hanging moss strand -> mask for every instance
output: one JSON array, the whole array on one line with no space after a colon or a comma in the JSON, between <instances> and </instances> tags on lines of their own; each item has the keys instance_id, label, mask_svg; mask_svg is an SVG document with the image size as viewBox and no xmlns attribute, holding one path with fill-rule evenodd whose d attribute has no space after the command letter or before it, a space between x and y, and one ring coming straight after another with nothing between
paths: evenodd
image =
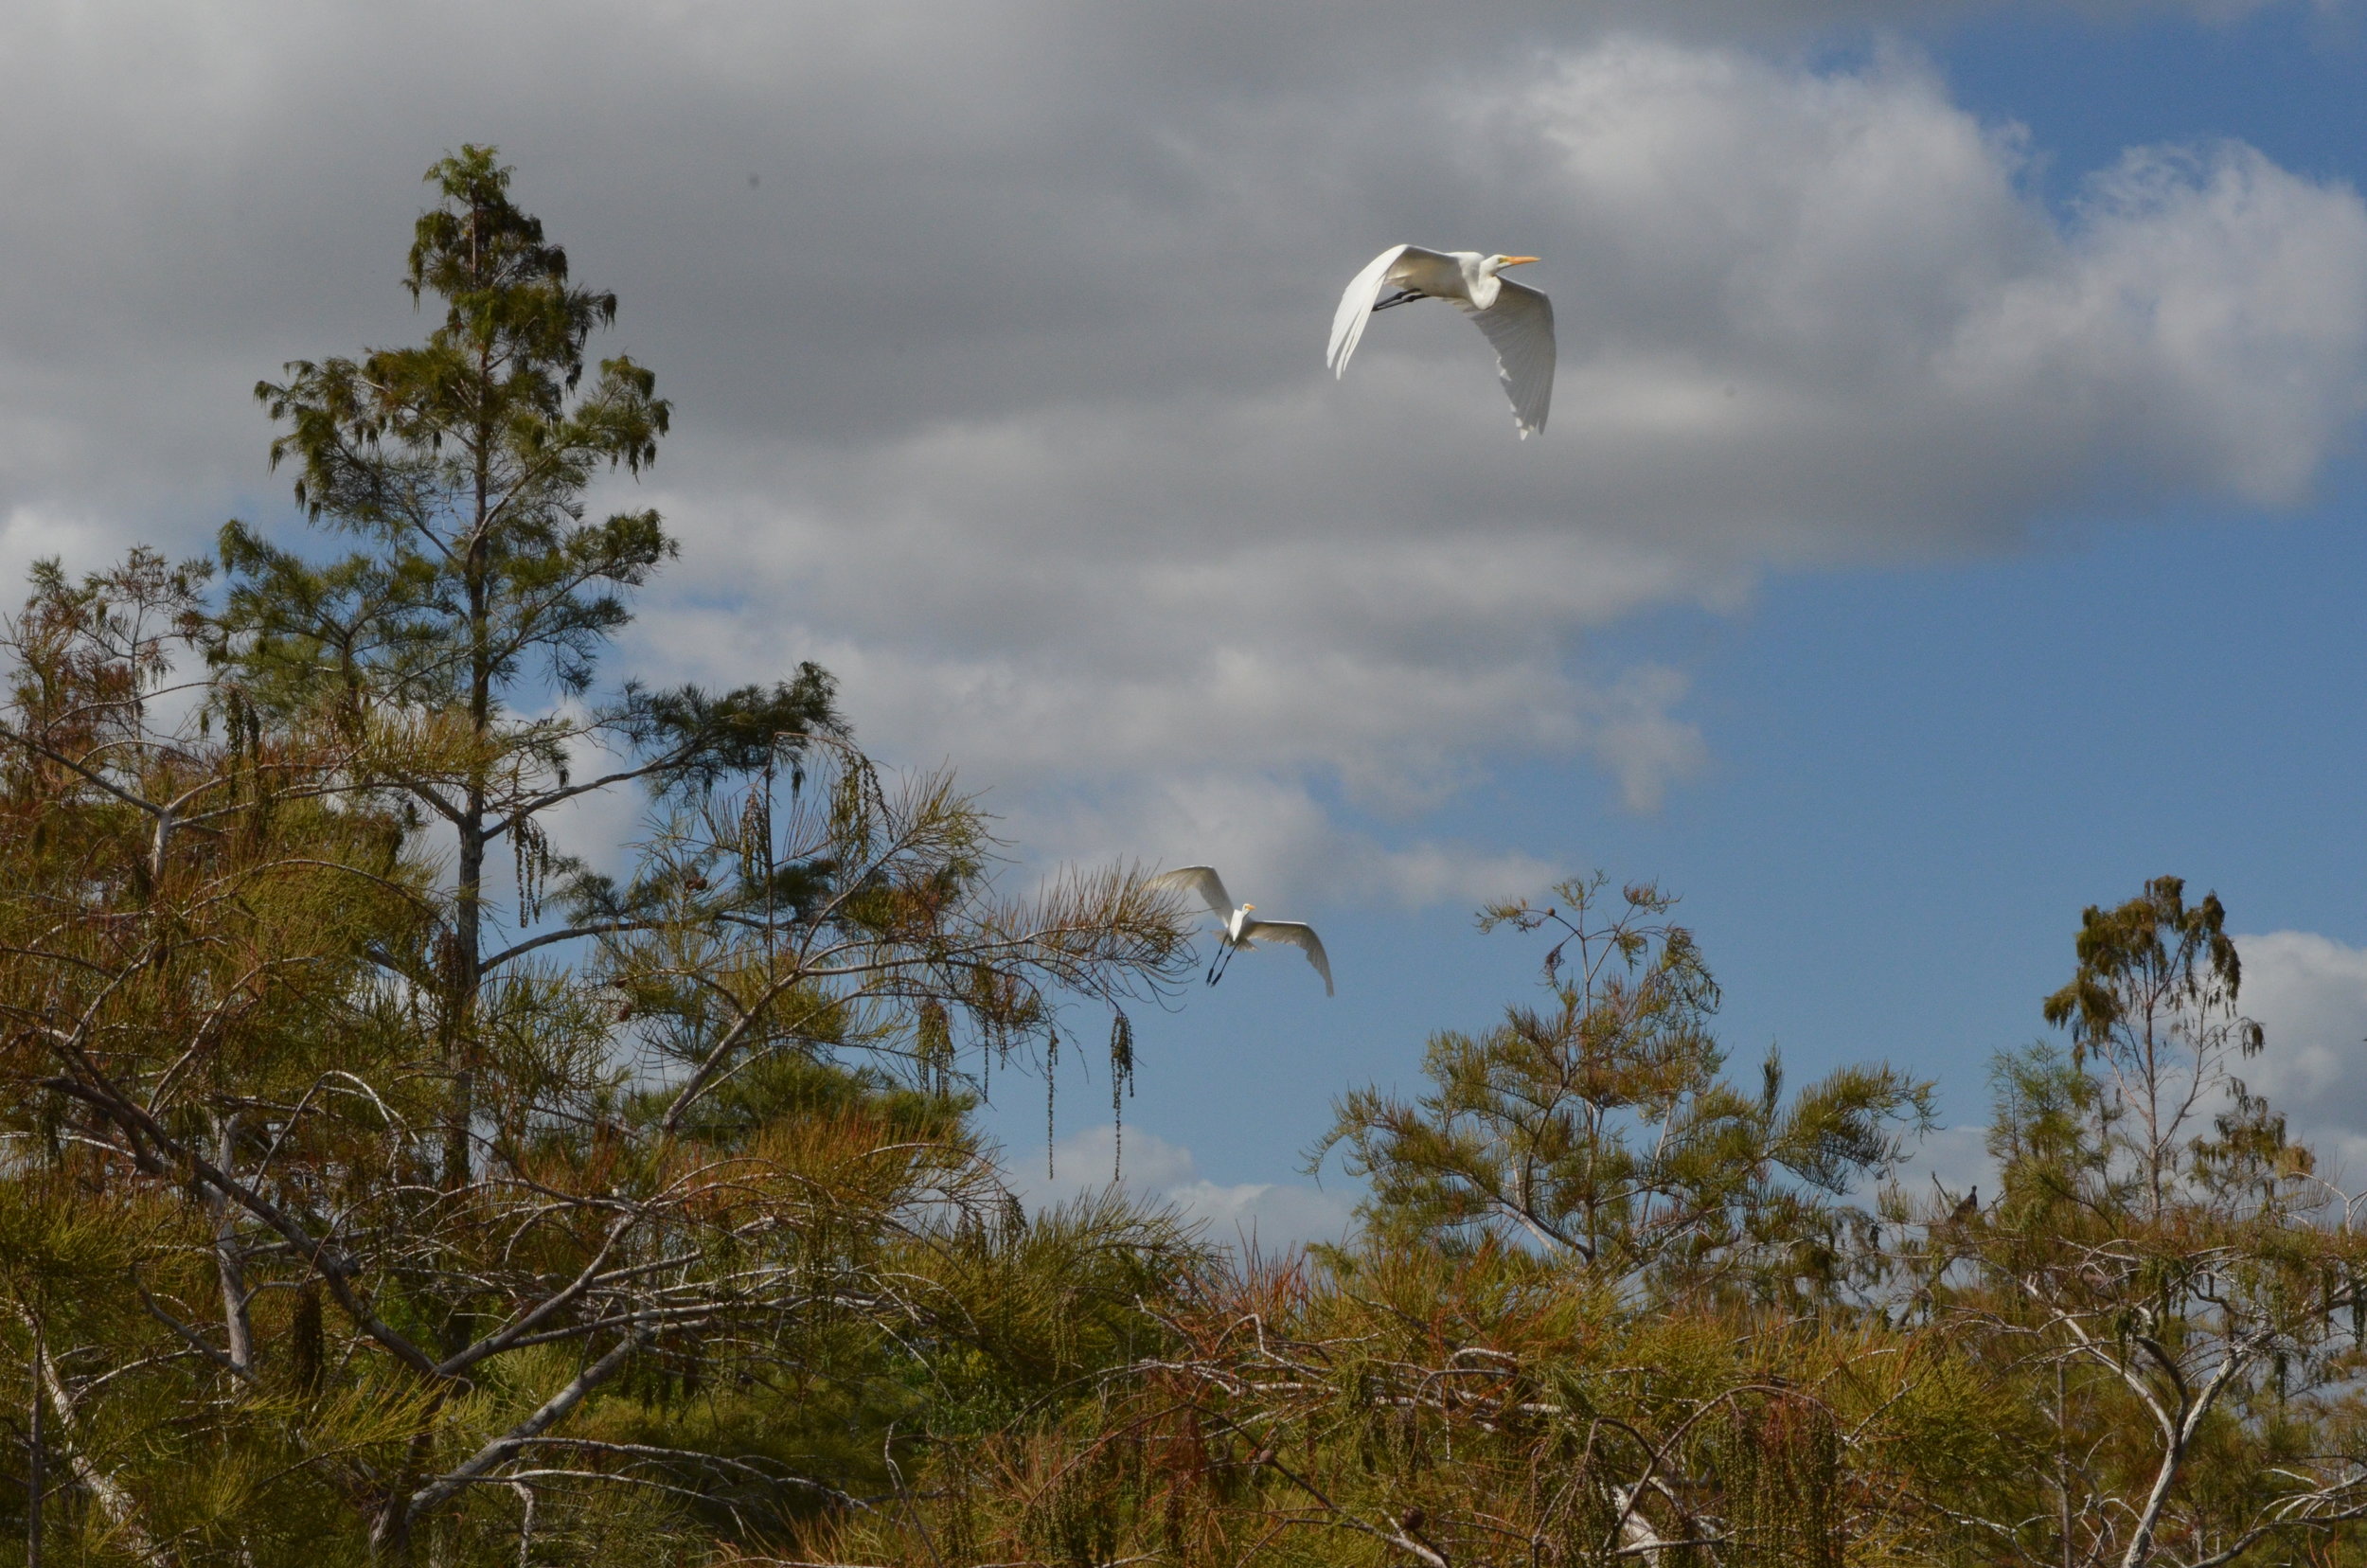
<instances>
[{"instance_id":1,"label":"hanging moss strand","mask_svg":"<svg viewBox=\"0 0 2367 1568\"><path fill-rule=\"evenodd\" d=\"M1047 1180L1056 1179L1055 1159L1055 1124L1057 1091L1057 1065L1059 1042L1056 1031L1047 1035L1045 1061Z\"/></svg>"},{"instance_id":2,"label":"hanging moss strand","mask_svg":"<svg viewBox=\"0 0 2367 1568\"><path fill-rule=\"evenodd\" d=\"M1130 1020L1121 1008L1114 1011L1110 1044L1111 1086L1113 1121L1113 1183L1122 1177L1123 1137L1123 1100L1133 1095L1136 1059Z\"/></svg>"}]
</instances>

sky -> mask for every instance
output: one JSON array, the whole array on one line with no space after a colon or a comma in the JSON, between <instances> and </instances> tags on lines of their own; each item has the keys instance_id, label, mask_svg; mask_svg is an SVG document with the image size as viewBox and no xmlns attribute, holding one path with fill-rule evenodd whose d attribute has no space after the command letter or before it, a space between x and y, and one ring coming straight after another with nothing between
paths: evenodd
<instances>
[{"instance_id":1,"label":"sky","mask_svg":"<svg viewBox=\"0 0 2367 1568\"><path fill-rule=\"evenodd\" d=\"M397 281L426 165L464 141L496 144L581 279L619 294L618 349L653 367L676 422L655 470L601 499L661 508L685 545L611 661L615 674L730 685L825 663L865 745L895 766L953 765L1000 817L1019 881L1062 862L1213 863L1260 910L1318 924L1340 981L1331 1000L1291 953L1261 953L1138 1023L1144 1069L1125 1124L1129 1181L1227 1229L1299 1240L1344 1222L1354 1184L1300 1168L1338 1094L1364 1080L1415 1088L1423 1041L1534 995L1538 945L1472 930L1472 909L1594 868L1674 889L1726 989L1721 1036L1743 1067L1776 1045L1795 1076L1884 1059L1935 1080L1949 1127L1923 1157L1954 1182L1975 1179L1989 1056L2042 1034L2038 1000L2068 977L2079 912L2173 873L2226 900L2270 1047L2246 1075L2367 1184L2367 861L2358 831L2367 490L2367 11L2355 0L2093 0L2047 6L1896 0L807 0L657 4L21 3L0 24L0 576L46 555L94 568L133 542L200 552L225 517L298 529L249 387L288 361L412 340L423 330ZM1540 256L1522 276L1556 301L1561 361L1550 428L1518 440L1483 341L1443 306L1390 312L1335 383L1320 352L1339 289L1396 242ZM1049 1151L1037 1093L1000 1090L992 1120L1039 1199L1106 1178L1114 1153L1106 1080L1070 1059ZM629 830L621 807L568 825L585 853Z\"/></svg>"}]
</instances>

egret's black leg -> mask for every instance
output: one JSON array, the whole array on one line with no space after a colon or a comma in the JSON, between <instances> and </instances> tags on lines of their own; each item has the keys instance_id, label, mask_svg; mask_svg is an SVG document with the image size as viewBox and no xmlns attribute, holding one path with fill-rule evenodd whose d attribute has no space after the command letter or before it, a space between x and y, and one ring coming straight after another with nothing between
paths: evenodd
<instances>
[{"instance_id":1,"label":"egret's black leg","mask_svg":"<svg viewBox=\"0 0 2367 1568\"><path fill-rule=\"evenodd\" d=\"M1381 311L1415 301L1427 296L1417 291L1410 290L1401 290L1396 294L1387 299L1376 303L1372 309L1376 313Z\"/></svg>"},{"instance_id":2,"label":"egret's black leg","mask_svg":"<svg viewBox=\"0 0 2367 1568\"><path fill-rule=\"evenodd\" d=\"M1236 950L1233 945L1227 944L1223 949L1212 971L1208 983L1211 987L1220 981Z\"/></svg>"}]
</instances>

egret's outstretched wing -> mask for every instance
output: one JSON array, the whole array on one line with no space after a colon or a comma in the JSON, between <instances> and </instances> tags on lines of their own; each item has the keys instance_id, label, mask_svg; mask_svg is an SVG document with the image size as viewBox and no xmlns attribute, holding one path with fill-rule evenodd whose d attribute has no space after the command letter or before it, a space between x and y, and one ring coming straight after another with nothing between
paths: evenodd
<instances>
[{"instance_id":1,"label":"egret's outstretched wing","mask_svg":"<svg viewBox=\"0 0 2367 1568\"><path fill-rule=\"evenodd\" d=\"M1501 278L1496 304L1484 312L1463 305L1497 351L1500 377L1513 408L1522 437L1543 431L1550 404L1556 364L1556 346L1552 307L1546 294L1520 283Z\"/></svg>"},{"instance_id":2,"label":"egret's outstretched wing","mask_svg":"<svg viewBox=\"0 0 2367 1568\"><path fill-rule=\"evenodd\" d=\"M1427 294L1450 294L1462 288L1462 272L1454 258L1418 246L1401 244L1382 253L1357 275L1344 292L1332 327L1327 361L1336 377L1343 374L1385 288L1409 288Z\"/></svg>"},{"instance_id":3,"label":"egret's outstretched wing","mask_svg":"<svg viewBox=\"0 0 2367 1568\"><path fill-rule=\"evenodd\" d=\"M1327 996L1336 994L1326 953L1319 937L1311 927L1302 922L1259 920L1253 918L1244 922L1243 936L1245 942L1279 942L1296 946L1305 952L1311 965L1324 979Z\"/></svg>"},{"instance_id":4,"label":"egret's outstretched wing","mask_svg":"<svg viewBox=\"0 0 2367 1568\"><path fill-rule=\"evenodd\" d=\"M1236 907L1215 869L1206 865L1192 865L1174 869L1149 879L1146 885L1153 890L1178 889L1198 894L1218 916L1229 918Z\"/></svg>"},{"instance_id":5,"label":"egret's outstretched wing","mask_svg":"<svg viewBox=\"0 0 2367 1568\"><path fill-rule=\"evenodd\" d=\"M1381 253L1351 280L1343 295L1332 325L1326 362L1338 377L1343 374L1393 268L1412 246L1397 245Z\"/></svg>"}]
</instances>

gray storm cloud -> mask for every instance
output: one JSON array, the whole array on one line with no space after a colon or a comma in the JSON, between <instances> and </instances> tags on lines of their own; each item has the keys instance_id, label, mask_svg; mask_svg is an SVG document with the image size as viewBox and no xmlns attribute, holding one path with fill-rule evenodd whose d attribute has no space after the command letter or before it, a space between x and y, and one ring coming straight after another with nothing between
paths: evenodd
<instances>
[{"instance_id":1,"label":"gray storm cloud","mask_svg":"<svg viewBox=\"0 0 2367 1568\"><path fill-rule=\"evenodd\" d=\"M1755 8L1745 38L1711 6L1661 9L1647 37L1633 8L1511 3L1463 13L1450 31L1407 0L1266 6L883 3L595 7L18 6L0 27L0 121L11 151L0 223L0 567L149 538L193 546L225 512L279 507L247 387L280 363L415 333L395 276L425 163L461 139L497 141L584 276L623 295L621 347L656 366L679 427L648 490L685 537L685 562L650 603L633 656L662 672L744 679L813 655L840 669L863 730L891 757L956 758L1048 849L1278 859L1307 889L1462 898L1531 866L1474 852L1443 886L1419 814L1508 757L1590 757L1645 807L1703 757L1676 672L1593 664L1586 633L1654 605L1735 602L1767 568L2008 547L2034 518L2198 492L2272 506L2298 498L2355 422L2367 386L2367 211L2348 187L2292 175L2243 146L2134 151L2058 212L2026 190L2024 137L1967 115L1912 55L1817 69L1783 54L1784 27L1849 17L1845 5ZM1335 386L1318 351L1336 292L1361 260L1395 241L1535 252L1562 320L1562 375L1548 437L1516 443L1478 337L1447 311L1392 312ZM1413 825L1389 847L1341 834L1313 802L1328 787Z\"/></svg>"}]
</instances>

